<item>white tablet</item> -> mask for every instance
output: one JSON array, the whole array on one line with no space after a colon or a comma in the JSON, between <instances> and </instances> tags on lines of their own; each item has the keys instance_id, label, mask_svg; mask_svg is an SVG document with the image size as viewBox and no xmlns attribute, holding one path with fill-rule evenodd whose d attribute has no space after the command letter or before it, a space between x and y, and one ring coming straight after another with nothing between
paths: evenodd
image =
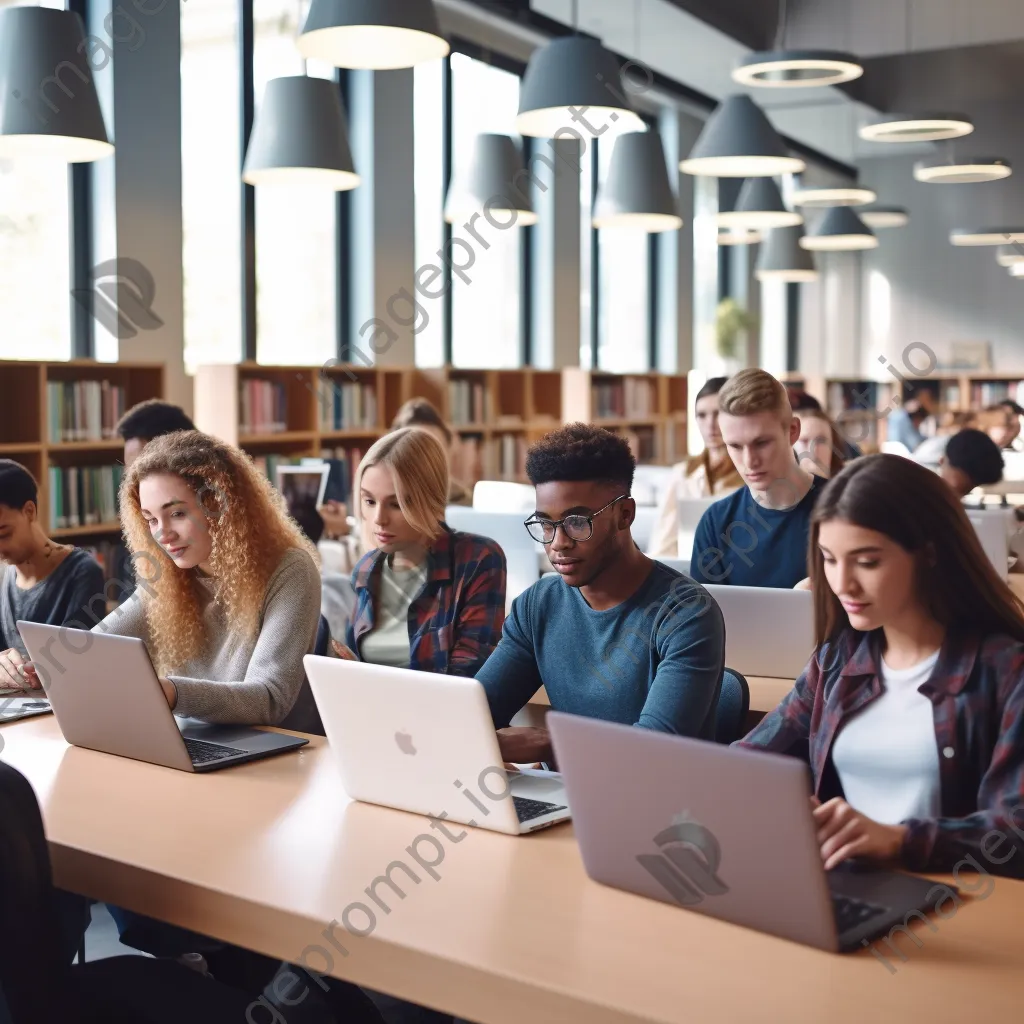
<instances>
[{"instance_id":1,"label":"white tablet","mask_svg":"<svg viewBox=\"0 0 1024 1024\"><path fill-rule=\"evenodd\" d=\"M277 485L290 507L295 507L313 502L313 508L319 508L323 505L330 468L326 462L315 465L281 466L276 467Z\"/></svg>"}]
</instances>

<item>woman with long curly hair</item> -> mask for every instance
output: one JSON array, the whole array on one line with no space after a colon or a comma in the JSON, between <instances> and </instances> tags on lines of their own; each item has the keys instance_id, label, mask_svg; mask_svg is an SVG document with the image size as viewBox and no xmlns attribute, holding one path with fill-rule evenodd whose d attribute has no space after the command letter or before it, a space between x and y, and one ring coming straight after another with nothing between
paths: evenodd
<instances>
[{"instance_id":1,"label":"woman with long curly hair","mask_svg":"<svg viewBox=\"0 0 1024 1024\"><path fill-rule=\"evenodd\" d=\"M301 659L313 650L320 616L321 590L315 550L288 515L283 500L243 452L206 434L195 431L173 433L153 440L127 471L120 490L120 511L124 533L138 572L138 589L133 596L95 627L98 631L144 639L174 714L225 724L280 725L307 731L318 720Z\"/></svg>"}]
</instances>

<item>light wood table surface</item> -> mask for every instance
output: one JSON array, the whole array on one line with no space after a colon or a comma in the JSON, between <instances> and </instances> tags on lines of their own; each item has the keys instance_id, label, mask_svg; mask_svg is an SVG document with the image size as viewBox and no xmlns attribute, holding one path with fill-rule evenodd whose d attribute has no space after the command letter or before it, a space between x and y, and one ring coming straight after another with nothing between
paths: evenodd
<instances>
[{"instance_id":1,"label":"light wood table surface","mask_svg":"<svg viewBox=\"0 0 1024 1024\"><path fill-rule=\"evenodd\" d=\"M388 916L378 909L376 928L366 939L333 932L350 953L327 964L310 946L330 947L321 933L355 901L374 906L363 891L398 858L415 867L406 849L421 835L435 834L421 817L347 801L322 739L298 753L198 776L66 746L51 716L3 725L3 758L29 777L41 804L58 884L291 962L304 958L311 967L485 1024L682 1024L780 1024L860 1024L904 1021L1019 1020L1021 979L1024 975L1024 884L997 878L990 897L966 902L954 917L920 933L922 947L900 938L907 962L894 958L895 975L868 952L848 957L827 954L598 885L586 878L569 824L523 838L470 829L456 844L440 838L445 853L434 880L418 869L419 885L393 871L407 895L400 900L383 884L375 891L391 907ZM417 848L426 860L437 856L423 840ZM364 928L368 919L357 913L349 920ZM767 836L750 837L767 850Z\"/></svg>"}]
</instances>

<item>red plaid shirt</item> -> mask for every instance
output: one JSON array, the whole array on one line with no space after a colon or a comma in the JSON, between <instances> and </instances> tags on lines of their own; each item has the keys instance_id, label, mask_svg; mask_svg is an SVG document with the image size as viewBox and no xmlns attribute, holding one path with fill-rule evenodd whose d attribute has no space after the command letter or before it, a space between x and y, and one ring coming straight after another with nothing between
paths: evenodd
<instances>
[{"instance_id":1,"label":"red plaid shirt","mask_svg":"<svg viewBox=\"0 0 1024 1024\"><path fill-rule=\"evenodd\" d=\"M506 584L506 559L501 549L492 539L452 530L443 524L443 530L433 543L428 553L426 580L422 589L412 600L408 616L411 655L410 668L415 670L474 677L500 641L505 614ZM374 599L386 554L376 549L367 553L358 563L353 574L353 583L357 593L357 605L347 634L347 644L361 659L360 640L374 628Z\"/></svg>"},{"instance_id":2,"label":"red plaid shirt","mask_svg":"<svg viewBox=\"0 0 1024 1024\"><path fill-rule=\"evenodd\" d=\"M1024 644L1002 635L984 637L949 634L930 678L918 690L932 702L940 769L941 818L908 820L901 861L910 871L947 872L968 854L983 864L998 862L985 855L986 847L1007 860L993 871L1024 879ZM843 794L831 756L834 740L847 720L881 695L879 637L849 630L834 643L820 648L785 699L738 745L799 756L810 763L816 795L823 800ZM1004 834L1010 845L1001 844L995 833Z\"/></svg>"}]
</instances>

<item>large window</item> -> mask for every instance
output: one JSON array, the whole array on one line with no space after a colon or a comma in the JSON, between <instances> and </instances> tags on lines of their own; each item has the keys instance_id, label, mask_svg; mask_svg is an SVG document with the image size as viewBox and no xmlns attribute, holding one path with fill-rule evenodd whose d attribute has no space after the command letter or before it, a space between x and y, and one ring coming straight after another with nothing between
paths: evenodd
<instances>
[{"instance_id":1,"label":"large window","mask_svg":"<svg viewBox=\"0 0 1024 1024\"><path fill-rule=\"evenodd\" d=\"M68 166L60 161L14 157L0 160L0 358L67 359L71 354L70 186ZM42 6L63 8L65 3L43 1ZM9 0L0 0L0 7L13 6Z\"/></svg>"},{"instance_id":2,"label":"large window","mask_svg":"<svg viewBox=\"0 0 1024 1024\"><path fill-rule=\"evenodd\" d=\"M242 298L240 177L241 169L238 0L205 0L181 5L182 174L185 365L190 373L200 364L237 362L242 354L241 321Z\"/></svg>"},{"instance_id":3,"label":"large window","mask_svg":"<svg viewBox=\"0 0 1024 1024\"><path fill-rule=\"evenodd\" d=\"M319 365L337 355L337 192L303 186L264 186L256 189L257 360L269 364ZM268 79L303 73L303 62L295 43L309 3L292 0L254 0L254 41L253 68L256 117ZM311 59L305 69L310 76L335 79L335 68Z\"/></svg>"}]
</instances>

